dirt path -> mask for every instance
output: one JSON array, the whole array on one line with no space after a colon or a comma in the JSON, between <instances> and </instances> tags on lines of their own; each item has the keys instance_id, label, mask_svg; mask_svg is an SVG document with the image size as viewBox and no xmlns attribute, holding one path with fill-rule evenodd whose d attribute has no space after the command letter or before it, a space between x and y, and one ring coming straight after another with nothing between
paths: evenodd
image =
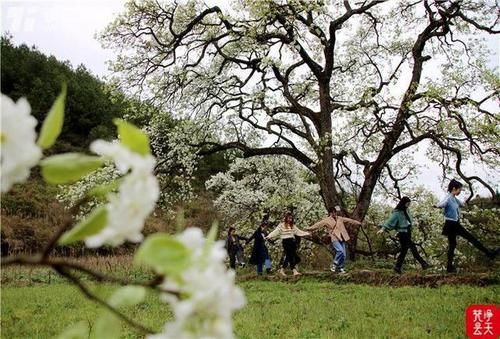
<instances>
[{"instance_id":1,"label":"dirt path","mask_svg":"<svg viewBox=\"0 0 500 339\"><path fill-rule=\"evenodd\" d=\"M284 277L274 274L259 276L252 274L246 274L237 277L237 281L262 280L275 281L287 281L292 283L299 280L303 277L312 278L320 281L331 282L342 284L346 283L365 284L376 286L394 286L392 287L407 286L438 287L444 285L470 285L477 286L500 285L500 275L492 273L472 273L450 274L440 274L430 273L426 274L418 273L407 273L399 275L385 271L359 270L343 274L321 271L313 271L305 272L300 276L295 277L291 275Z\"/></svg>"}]
</instances>

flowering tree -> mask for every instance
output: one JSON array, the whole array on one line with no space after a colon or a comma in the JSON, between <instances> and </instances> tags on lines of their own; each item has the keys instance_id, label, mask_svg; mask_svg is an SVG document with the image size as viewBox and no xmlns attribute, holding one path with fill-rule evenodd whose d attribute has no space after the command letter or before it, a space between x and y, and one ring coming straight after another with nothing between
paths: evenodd
<instances>
[{"instance_id":1,"label":"flowering tree","mask_svg":"<svg viewBox=\"0 0 500 339\"><path fill-rule=\"evenodd\" d=\"M93 141L90 148L97 156L75 153L58 154L42 159L42 151L51 147L62 130L66 92L66 86L56 100L44 122L37 141L35 130L36 121L30 114L31 109L27 100L23 98L16 102L2 94L1 139L1 191L6 192L15 184L26 180L32 167L40 165L43 179L49 184L66 184L74 182L107 164L116 180L89 189L70 209L74 215L84 202L96 195L104 196L104 201L73 226L73 219L68 220L39 253L33 256L15 256L2 258L2 266L17 264L46 266L52 268L78 287L86 296L105 307L105 311L92 328L91 335L96 338L120 338L120 319L150 338L233 338L231 315L234 310L241 308L246 302L242 291L234 285L234 271L227 271L223 261L226 255L222 241L216 241L217 228L213 227L206 239L199 228L189 228L177 235L154 234L144 239L142 232L145 219L153 210L160 194L158 181L154 175L156 160L151 154L149 139L145 133L131 124L122 120L115 120L118 130L119 140L111 142L100 140ZM51 256L55 246L68 244L83 240L87 247L99 247L105 245L117 246L129 241L141 244L134 258L136 263L153 269L157 275L150 281L132 281L127 278L108 276L84 266ZM163 295L163 299L172 307L175 318L166 324L163 333L154 334L152 330L133 320L119 310L121 306L140 304L145 296L146 288L156 289ZM109 300L103 300L92 292L80 279L79 272L101 281L116 283L123 286L112 295ZM67 330L61 337L89 338L89 327L81 323Z\"/></svg>"},{"instance_id":2,"label":"flowering tree","mask_svg":"<svg viewBox=\"0 0 500 339\"><path fill-rule=\"evenodd\" d=\"M264 210L268 211L271 228L282 220L284 210L293 209L296 224L301 228L308 226L325 216L323 204L319 194L319 186L311 180L309 173L305 170L293 159L281 156L262 156L264 157L238 158L230 165L229 171L219 173L213 176L206 183L207 189L215 193L216 197L214 204L226 225L236 226L239 234L251 235L262 220ZM277 257L282 250L278 244L272 243L268 245L273 257ZM301 251L310 256L313 247L311 242L302 242ZM309 239L319 243L319 236Z\"/></svg>"},{"instance_id":3,"label":"flowering tree","mask_svg":"<svg viewBox=\"0 0 500 339\"><path fill-rule=\"evenodd\" d=\"M199 158L195 151L185 141L185 125L189 122L178 122L174 123L169 115L159 112L145 124L145 131L151 141L151 151L157 160L154 166L153 171L159 182L160 192L158 204L163 210L170 211L177 203L188 201L193 198L194 194L192 185ZM59 200L71 206L80 201L93 186L111 182L119 178L120 174L113 164L108 164L92 172L73 184L60 186ZM84 212L88 212L88 208L96 205L100 201L100 196L96 196L88 201L81 209Z\"/></svg>"},{"instance_id":4,"label":"flowering tree","mask_svg":"<svg viewBox=\"0 0 500 339\"><path fill-rule=\"evenodd\" d=\"M296 215L296 222L305 226L325 215L319 193L319 186L308 179L308 174L292 159L276 156L267 156L262 157L245 159L240 157L232 163L228 171L214 175L206 184L207 189L213 191L217 194L214 204L227 223L249 226L253 229L261 221L263 210L268 210L272 219L280 220L286 207L293 207Z\"/></svg>"},{"instance_id":5,"label":"flowering tree","mask_svg":"<svg viewBox=\"0 0 500 339\"><path fill-rule=\"evenodd\" d=\"M242 0L234 3L232 8L205 5L202 1L170 2L130 0L124 12L101 35L105 47L115 48L119 55L113 66L125 87L136 90L177 113L192 117L212 117L226 134L219 142L208 141L204 143L213 152L230 148L240 149L246 157L272 154L292 156L312 172L319 183L325 207L341 205L345 213L357 219L364 219L377 184L394 191L416 168L413 156L419 145L428 146L429 157L441 165L445 176L459 176L468 184L472 195L475 184L483 185L493 196L494 192L487 178L468 174L463 168L464 160L469 159L498 168L499 117L494 102L499 90L498 76L487 67L488 49L481 39L483 35L498 34L499 9L495 1L481 0L358 1ZM357 199L350 207L346 201L353 193Z\"/></svg>"}]
</instances>

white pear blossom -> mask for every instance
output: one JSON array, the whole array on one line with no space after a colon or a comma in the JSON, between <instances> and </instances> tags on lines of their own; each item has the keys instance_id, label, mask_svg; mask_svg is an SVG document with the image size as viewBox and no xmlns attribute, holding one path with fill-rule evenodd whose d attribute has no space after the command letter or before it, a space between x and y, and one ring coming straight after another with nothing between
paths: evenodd
<instances>
[{"instance_id":1,"label":"white pear blossom","mask_svg":"<svg viewBox=\"0 0 500 339\"><path fill-rule=\"evenodd\" d=\"M88 247L96 247L106 244L117 246L127 240L133 242L140 242L143 238L142 231L145 219L153 211L160 194L158 181L153 173L155 162L154 156L148 155L142 156L131 151L118 142L108 142L101 140L95 140L90 147L92 151L103 156L107 156L112 158L119 172L124 174L131 170L124 178L116 195L111 196L108 203L105 207L108 214L106 227L100 232L87 238L85 242Z\"/></svg>"},{"instance_id":2,"label":"white pear blossom","mask_svg":"<svg viewBox=\"0 0 500 339\"><path fill-rule=\"evenodd\" d=\"M102 140L95 140L90 146L90 148L94 153L112 158L119 172L123 174L127 173L131 168L133 173L138 171L146 173L152 173L155 165L155 158L151 155L143 156L130 150L117 141L113 142L110 142Z\"/></svg>"},{"instance_id":3,"label":"white pear blossom","mask_svg":"<svg viewBox=\"0 0 500 339\"><path fill-rule=\"evenodd\" d=\"M42 155L41 149L36 144L36 136L35 127L37 123L36 119L30 115L31 108L28 102L24 97L15 102L7 96L2 93L1 106L1 132L0 136L1 152L1 193L9 191L13 184L23 182L28 178L31 168L37 164Z\"/></svg>"},{"instance_id":4,"label":"white pear blossom","mask_svg":"<svg viewBox=\"0 0 500 339\"><path fill-rule=\"evenodd\" d=\"M206 248L206 241L203 237L202 231L198 228L189 228L176 237L192 251L190 267L183 271L179 276L168 276L161 287L166 290L179 292L178 296L170 294L165 294L163 299L171 305L175 316L175 320L166 324L163 333L148 336L148 339L165 339L169 338L182 339L208 338L227 339L233 338L232 315L234 311L243 307L246 301L242 290L234 285L235 274L233 270L227 270L224 261L226 254L222 241L217 241L210 247Z\"/></svg>"}]
</instances>

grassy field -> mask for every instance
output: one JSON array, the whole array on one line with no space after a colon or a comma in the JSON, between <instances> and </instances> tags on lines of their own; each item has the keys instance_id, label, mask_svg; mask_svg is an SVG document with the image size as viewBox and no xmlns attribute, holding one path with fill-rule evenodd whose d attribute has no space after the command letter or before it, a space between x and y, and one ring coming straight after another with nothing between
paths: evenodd
<instances>
[{"instance_id":1,"label":"grassy field","mask_svg":"<svg viewBox=\"0 0 500 339\"><path fill-rule=\"evenodd\" d=\"M499 303L500 285L484 287L458 286L442 286L437 288L407 287L396 288L349 284L339 284L310 277L303 277L297 280L284 281L250 280L239 284L244 288L249 304L234 316L236 338L453 338L464 338L464 311L467 305L474 303ZM29 286L17 286L10 283L2 285L1 312L1 322L2 338L50 338L64 330L67 325L83 320L92 323L99 313L99 307L84 298L75 287L56 279L53 283L36 283ZM154 294L150 294L144 304L126 310L129 316L159 331L164 322L171 316L167 306L160 303ZM96 292L103 296L109 295L115 287L108 285L96 287ZM127 328L125 338L141 337Z\"/></svg>"}]
</instances>

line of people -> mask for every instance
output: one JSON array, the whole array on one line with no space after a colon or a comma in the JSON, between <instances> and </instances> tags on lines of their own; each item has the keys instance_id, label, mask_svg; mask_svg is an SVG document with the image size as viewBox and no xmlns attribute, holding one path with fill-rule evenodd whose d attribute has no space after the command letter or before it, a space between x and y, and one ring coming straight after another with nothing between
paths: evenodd
<instances>
[{"instance_id":1,"label":"line of people","mask_svg":"<svg viewBox=\"0 0 500 339\"><path fill-rule=\"evenodd\" d=\"M330 247L333 257L331 268L334 272L345 273L346 251L346 242L351 240L344 224L349 223L361 225L360 221L338 215L339 207L329 209L327 217L307 228L303 231L296 226L292 212L287 212L282 221L273 231L268 234L269 218L265 215L262 222L249 239L237 235L233 226L229 230L226 245L230 259L230 266L234 269L238 258L243 265L243 251L240 239L244 240L248 243L253 240L254 244L249 263L256 266L258 275L263 273L264 266L267 273L271 273L271 261L265 240L271 240L278 237L282 240L283 255L279 265L279 274L286 276L285 269L289 267L295 276L300 274L296 267L300 260L297 251L300 237L309 236L311 231L317 231L326 228L329 234L330 242ZM456 198L461 192L463 186L459 181L452 179L448 186L448 194L441 202L433 207L443 209L445 221L442 232L448 239L447 266L447 272L454 273L456 269L453 263L457 240L457 236L461 236L493 260L498 254L500 249L492 250L488 249L460 224L460 206L464 205ZM410 198L404 196L398 203L390 216L381 226L376 234L381 234L392 230L396 231L400 246L400 250L394 268L395 273L402 273L402 267L409 249L424 270L431 267L418 252L416 245L412 239L412 229L413 221L409 209L411 202Z\"/></svg>"}]
</instances>

